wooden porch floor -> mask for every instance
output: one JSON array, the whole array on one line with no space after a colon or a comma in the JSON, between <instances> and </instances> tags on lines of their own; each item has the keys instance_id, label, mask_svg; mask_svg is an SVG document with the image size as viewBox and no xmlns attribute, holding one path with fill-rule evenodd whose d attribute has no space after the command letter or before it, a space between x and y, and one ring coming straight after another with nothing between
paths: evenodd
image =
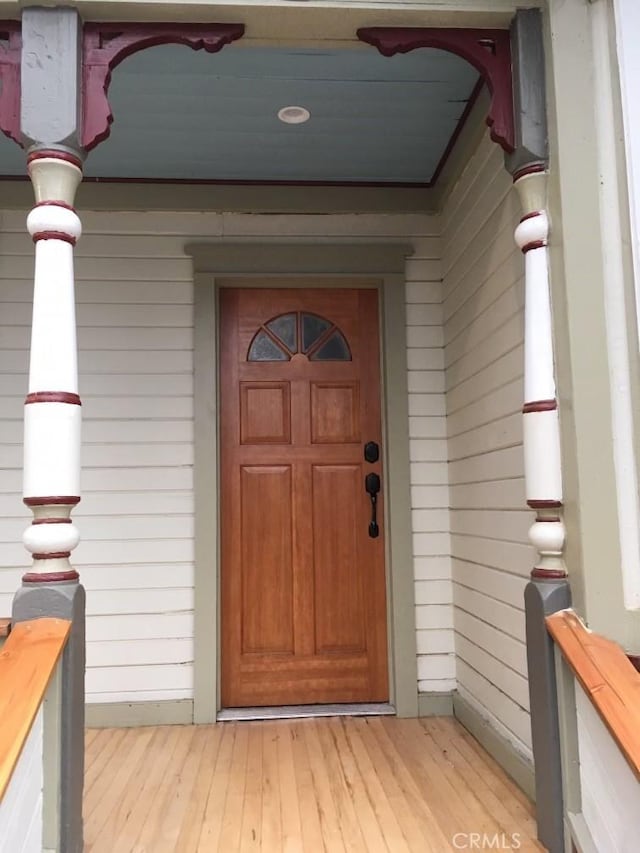
<instances>
[{"instance_id":1,"label":"wooden porch floor","mask_svg":"<svg viewBox=\"0 0 640 853\"><path fill-rule=\"evenodd\" d=\"M85 803L85 851L93 853L152 853L201 851L227 853L246 851L336 853L340 851L440 853L463 849L544 850L535 840L534 806L470 735L453 719L342 718L188 726L91 730L87 732ZM471 832L486 836L483 847L473 843Z\"/></svg>"}]
</instances>

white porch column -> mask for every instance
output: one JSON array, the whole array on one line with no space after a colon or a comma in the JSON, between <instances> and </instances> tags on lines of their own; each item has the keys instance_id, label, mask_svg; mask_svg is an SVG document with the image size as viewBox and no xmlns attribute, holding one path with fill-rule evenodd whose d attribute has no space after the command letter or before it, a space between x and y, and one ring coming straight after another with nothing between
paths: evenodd
<instances>
[{"instance_id":1,"label":"white porch column","mask_svg":"<svg viewBox=\"0 0 640 853\"><path fill-rule=\"evenodd\" d=\"M538 552L539 558L531 574L532 579L563 580L567 574L563 559L565 529L561 514L562 506L562 489L560 435L554 368L552 315L549 285L548 251L549 221L546 209L547 176L543 166L532 166L515 174L514 179L524 213L515 232L515 239L525 256L525 342L523 434L527 504L536 511L536 519L529 532L530 540Z\"/></svg>"},{"instance_id":2,"label":"white porch column","mask_svg":"<svg viewBox=\"0 0 640 853\"><path fill-rule=\"evenodd\" d=\"M29 379L25 408L23 498L35 516L23 539L34 560L13 600L12 621L16 623L48 615L72 621L71 630L60 667L60 742L57 771L61 784L54 803L46 801L44 848L73 853L83 853L82 807L84 768L85 640L85 592L69 559L80 537L69 516L80 499L79 474L81 406L78 398L73 256L73 248L82 230L73 206L75 193L82 177L82 149L79 142L82 107L82 22L77 10L67 7L25 7L21 15L20 115L20 140L28 155L28 169L35 193L35 205L26 222L35 244L35 279Z\"/></svg>"},{"instance_id":3,"label":"white porch column","mask_svg":"<svg viewBox=\"0 0 640 853\"><path fill-rule=\"evenodd\" d=\"M73 208L75 192L82 178L81 161L71 153L44 149L29 155L28 168L37 203L27 218L27 226L35 244L35 275L29 380L24 419L24 469L23 490L24 502L32 509L34 520L23 536L25 546L33 555L33 567L24 578L26 583L77 581L78 575L70 563L70 554L79 542L79 534L70 517L72 509L80 501L80 450L81 404L78 392L73 248L81 233L81 223Z\"/></svg>"},{"instance_id":4,"label":"white porch column","mask_svg":"<svg viewBox=\"0 0 640 853\"><path fill-rule=\"evenodd\" d=\"M547 210L547 129L545 73L545 43L540 9L518 10L511 27L516 149L506 160L522 205L523 214L515 233L515 241L525 255L525 340L523 430L526 498L528 504L537 514L528 536L538 555L524 594L528 685L535 778L538 838L550 853L563 853L565 847L563 790L554 644L546 628L546 617L571 605L571 594L563 557L565 530L562 514L563 503L560 435L553 347L553 329L549 273L548 245L550 226Z\"/></svg>"}]
</instances>

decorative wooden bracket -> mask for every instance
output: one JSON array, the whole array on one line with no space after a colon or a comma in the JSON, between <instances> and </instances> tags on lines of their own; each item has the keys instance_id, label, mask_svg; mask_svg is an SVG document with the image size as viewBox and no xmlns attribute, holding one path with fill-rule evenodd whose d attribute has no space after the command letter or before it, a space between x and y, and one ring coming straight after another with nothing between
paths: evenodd
<instances>
[{"instance_id":1,"label":"decorative wooden bracket","mask_svg":"<svg viewBox=\"0 0 640 853\"><path fill-rule=\"evenodd\" d=\"M20 79L21 57L21 24L17 21L0 21L0 130L20 145Z\"/></svg>"},{"instance_id":2,"label":"decorative wooden bracket","mask_svg":"<svg viewBox=\"0 0 640 853\"><path fill-rule=\"evenodd\" d=\"M510 34L508 30L486 29L427 28L400 28L373 27L358 29L357 34L359 39L376 47L382 55L389 57L399 53L406 53L418 48L427 47L449 51L463 58L477 69L487 85L491 95L491 102L487 123L491 130L491 138L509 154L514 150L515 144L511 65Z\"/></svg>"},{"instance_id":3,"label":"decorative wooden bracket","mask_svg":"<svg viewBox=\"0 0 640 853\"><path fill-rule=\"evenodd\" d=\"M244 34L244 24L108 23L85 23L83 41L83 110L81 143L87 152L108 137L113 117L108 99L108 92L112 71L128 56L147 48L164 44L183 44L195 50L203 49L209 53L215 53Z\"/></svg>"}]
</instances>

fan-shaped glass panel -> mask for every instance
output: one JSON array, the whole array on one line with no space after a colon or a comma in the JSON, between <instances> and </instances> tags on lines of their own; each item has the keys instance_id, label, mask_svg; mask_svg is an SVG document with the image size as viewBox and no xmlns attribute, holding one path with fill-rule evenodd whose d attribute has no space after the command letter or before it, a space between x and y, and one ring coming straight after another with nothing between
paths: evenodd
<instances>
[{"instance_id":1,"label":"fan-shaped glass panel","mask_svg":"<svg viewBox=\"0 0 640 853\"><path fill-rule=\"evenodd\" d=\"M290 312L273 318L257 331L251 343L247 357L248 361L289 361L292 354L302 352L312 361L332 361L351 360L351 354L346 339L330 320L314 314L297 312Z\"/></svg>"},{"instance_id":2,"label":"fan-shaped glass panel","mask_svg":"<svg viewBox=\"0 0 640 853\"><path fill-rule=\"evenodd\" d=\"M317 351L311 354L310 360L317 361L336 361L351 360L350 352L346 341L341 332L336 329L325 342L321 345Z\"/></svg>"},{"instance_id":3,"label":"fan-shaped glass panel","mask_svg":"<svg viewBox=\"0 0 640 853\"><path fill-rule=\"evenodd\" d=\"M297 340L297 315L293 313L280 315L266 324L268 329L272 332L283 342L290 352L294 353L298 351Z\"/></svg>"},{"instance_id":4,"label":"fan-shaped glass panel","mask_svg":"<svg viewBox=\"0 0 640 853\"><path fill-rule=\"evenodd\" d=\"M284 361L289 359L289 355L275 343L264 331L260 331L254 338L249 350L248 357L248 361Z\"/></svg>"},{"instance_id":5,"label":"fan-shaped glass panel","mask_svg":"<svg viewBox=\"0 0 640 853\"><path fill-rule=\"evenodd\" d=\"M302 351L306 353L321 336L325 332L333 325L326 319L316 315L308 314L303 314L302 319L302 334L303 342Z\"/></svg>"}]
</instances>

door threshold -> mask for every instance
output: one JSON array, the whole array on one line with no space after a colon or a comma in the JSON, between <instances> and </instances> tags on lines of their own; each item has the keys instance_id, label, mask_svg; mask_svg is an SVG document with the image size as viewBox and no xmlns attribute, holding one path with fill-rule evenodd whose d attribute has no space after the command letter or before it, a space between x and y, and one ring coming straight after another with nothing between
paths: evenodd
<instances>
[{"instance_id":1,"label":"door threshold","mask_svg":"<svg viewBox=\"0 0 640 853\"><path fill-rule=\"evenodd\" d=\"M248 721L319 717L348 716L390 716L396 714L395 707L388 703L345 703L337 704L295 705L239 708L226 708L219 711L217 715L217 721Z\"/></svg>"}]
</instances>

